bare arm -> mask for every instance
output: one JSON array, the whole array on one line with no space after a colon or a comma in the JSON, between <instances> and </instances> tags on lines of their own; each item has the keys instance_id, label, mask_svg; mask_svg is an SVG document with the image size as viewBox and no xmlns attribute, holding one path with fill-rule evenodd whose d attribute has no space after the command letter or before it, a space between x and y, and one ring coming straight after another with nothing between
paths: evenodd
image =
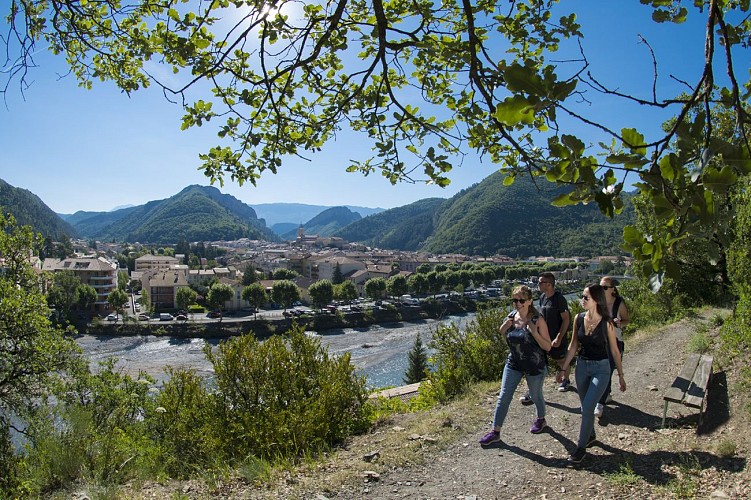
<instances>
[{"instance_id":1,"label":"bare arm","mask_svg":"<svg viewBox=\"0 0 751 500\"><path fill-rule=\"evenodd\" d=\"M554 332L555 336L552 342L552 346L556 347L560 346L564 339L569 327L570 323L570 314L568 310L561 313L561 324L559 332Z\"/></svg>"},{"instance_id":2,"label":"bare arm","mask_svg":"<svg viewBox=\"0 0 751 500\"><path fill-rule=\"evenodd\" d=\"M626 382L625 382L621 355L616 343L615 328L612 322L607 322L607 328L608 342L612 358L615 362L619 377L619 384L621 392L626 390Z\"/></svg>"},{"instance_id":3,"label":"bare arm","mask_svg":"<svg viewBox=\"0 0 751 500\"><path fill-rule=\"evenodd\" d=\"M499 331L502 336L505 335L509 328L513 325L514 321L514 317L507 317L505 322L503 323L499 329Z\"/></svg>"},{"instance_id":4,"label":"bare arm","mask_svg":"<svg viewBox=\"0 0 751 500\"><path fill-rule=\"evenodd\" d=\"M622 328L627 325L630 321L630 316L624 301L622 301L618 308L617 315L618 319L619 317L618 327Z\"/></svg>"},{"instance_id":5,"label":"bare arm","mask_svg":"<svg viewBox=\"0 0 751 500\"><path fill-rule=\"evenodd\" d=\"M574 328L568 348L566 356L562 365L562 371L558 372L556 379L557 382L561 382L565 379L568 379L569 374L570 370L570 365L578 349L578 339L576 333L576 321L574 321Z\"/></svg>"},{"instance_id":6,"label":"bare arm","mask_svg":"<svg viewBox=\"0 0 751 500\"><path fill-rule=\"evenodd\" d=\"M528 328L539 347L546 351L550 351L552 345L549 334L547 325L543 317L539 317L536 323L529 322Z\"/></svg>"}]
</instances>

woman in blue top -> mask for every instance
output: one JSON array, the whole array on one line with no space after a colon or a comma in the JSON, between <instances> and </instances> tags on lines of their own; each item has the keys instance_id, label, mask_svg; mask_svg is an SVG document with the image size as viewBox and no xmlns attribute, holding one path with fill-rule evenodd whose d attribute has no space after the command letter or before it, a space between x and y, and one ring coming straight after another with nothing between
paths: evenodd
<instances>
[{"instance_id":1,"label":"woman in blue top","mask_svg":"<svg viewBox=\"0 0 751 500\"><path fill-rule=\"evenodd\" d=\"M537 312L532 302L532 290L526 286L519 286L513 290L512 300L515 311L510 313L500 328L500 334L505 336L509 346L509 352L502 377L501 387L494 413L492 430L479 440L482 446L500 441L500 430L506 417L514 393L522 378L526 377L530 395L536 407L536 418L529 432L539 433L546 427L545 416L545 404L542 391L543 383L547 368L546 352L551 349L551 342L545 321Z\"/></svg>"},{"instance_id":2,"label":"woman in blue top","mask_svg":"<svg viewBox=\"0 0 751 500\"><path fill-rule=\"evenodd\" d=\"M586 448L596 440L594 429L594 409L605 390L611 374L610 365L610 356L614 360L619 376L620 391L625 391L626 387L623 372L620 352L617 345L614 324L608 309L604 287L598 284L592 284L584 289L581 304L585 311L576 316L574 323L574 330L563 365L563 373L559 373L558 378L568 377L571 362L578 351L575 376L578 394L581 404L582 418L576 450L571 454L568 460L573 463L581 463L586 453Z\"/></svg>"}]
</instances>

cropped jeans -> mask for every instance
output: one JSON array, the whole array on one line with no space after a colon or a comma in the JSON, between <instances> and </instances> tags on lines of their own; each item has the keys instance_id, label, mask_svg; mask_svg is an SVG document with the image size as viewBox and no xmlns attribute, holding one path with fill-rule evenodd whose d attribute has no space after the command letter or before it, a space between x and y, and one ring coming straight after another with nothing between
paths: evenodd
<instances>
[{"instance_id":1,"label":"cropped jeans","mask_svg":"<svg viewBox=\"0 0 751 500\"><path fill-rule=\"evenodd\" d=\"M506 417L516 389L521 381L522 377L526 377L529 390L530 396L535 405L538 418L545 418L545 403L542 390L544 380L547 369L538 375L525 375L524 372L510 369L507 362L503 372L500 391L496 405L492 424L494 429L500 429Z\"/></svg>"},{"instance_id":2,"label":"cropped jeans","mask_svg":"<svg viewBox=\"0 0 751 500\"><path fill-rule=\"evenodd\" d=\"M577 447L583 449L594 430L594 423L595 419L594 412L595 407L606 389L608 381L611 375L609 359L597 360L590 360L580 357L577 358L575 373L576 386L581 404L582 417Z\"/></svg>"}]
</instances>

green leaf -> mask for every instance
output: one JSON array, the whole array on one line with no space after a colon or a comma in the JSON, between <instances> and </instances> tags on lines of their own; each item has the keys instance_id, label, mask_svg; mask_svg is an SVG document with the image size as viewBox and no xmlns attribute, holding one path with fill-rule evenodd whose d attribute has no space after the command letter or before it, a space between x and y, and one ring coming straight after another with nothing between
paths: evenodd
<instances>
[{"instance_id":1,"label":"green leaf","mask_svg":"<svg viewBox=\"0 0 751 500\"><path fill-rule=\"evenodd\" d=\"M576 205L577 202L571 199L570 193L565 193L560 195L559 195L552 200L551 205L558 207L563 207L572 205Z\"/></svg>"},{"instance_id":2,"label":"green leaf","mask_svg":"<svg viewBox=\"0 0 751 500\"><path fill-rule=\"evenodd\" d=\"M531 124L534 122L534 107L525 97L518 95L508 97L496 107L495 118L500 122L508 126L514 126L520 123Z\"/></svg>"},{"instance_id":3,"label":"green leaf","mask_svg":"<svg viewBox=\"0 0 751 500\"><path fill-rule=\"evenodd\" d=\"M655 195L653 198L654 208L655 214L658 219L665 220L670 218L675 215L674 208L669 202L663 195Z\"/></svg>"},{"instance_id":4,"label":"green leaf","mask_svg":"<svg viewBox=\"0 0 751 500\"><path fill-rule=\"evenodd\" d=\"M573 80L569 82L561 82L555 85L552 93L551 98L557 101L563 101L575 90L579 80Z\"/></svg>"},{"instance_id":5,"label":"green leaf","mask_svg":"<svg viewBox=\"0 0 751 500\"><path fill-rule=\"evenodd\" d=\"M712 168L706 170L703 176L703 182L706 187L716 193L721 194L726 193L729 187L737 182L737 176L731 167L726 165L721 169L719 170Z\"/></svg>"},{"instance_id":6,"label":"green leaf","mask_svg":"<svg viewBox=\"0 0 751 500\"><path fill-rule=\"evenodd\" d=\"M629 225L624 227L623 232L623 240L627 243L634 246L641 246L645 240L641 232L634 227Z\"/></svg>"},{"instance_id":7,"label":"green leaf","mask_svg":"<svg viewBox=\"0 0 751 500\"><path fill-rule=\"evenodd\" d=\"M676 159L676 155L672 154L665 156L661 158L659 164L660 170L662 177L671 182L675 180L677 171L676 166L674 163Z\"/></svg>"},{"instance_id":8,"label":"green leaf","mask_svg":"<svg viewBox=\"0 0 751 500\"><path fill-rule=\"evenodd\" d=\"M514 63L506 68L503 72L503 76L507 89L513 92L525 92L532 95L545 96L547 93L543 81L537 73L535 68Z\"/></svg>"},{"instance_id":9,"label":"green leaf","mask_svg":"<svg viewBox=\"0 0 751 500\"><path fill-rule=\"evenodd\" d=\"M625 146L629 148L632 153L636 153L642 155L646 155L646 150L644 136L635 129L631 128L624 128L621 133L623 140Z\"/></svg>"},{"instance_id":10,"label":"green leaf","mask_svg":"<svg viewBox=\"0 0 751 500\"><path fill-rule=\"evenodd\" d=\"M563 144L567 146L576 156L582 156L584 152L585 148L585 144L577 137L572 135L563 134L561 138Z\"/></svg>"}]
</instances>

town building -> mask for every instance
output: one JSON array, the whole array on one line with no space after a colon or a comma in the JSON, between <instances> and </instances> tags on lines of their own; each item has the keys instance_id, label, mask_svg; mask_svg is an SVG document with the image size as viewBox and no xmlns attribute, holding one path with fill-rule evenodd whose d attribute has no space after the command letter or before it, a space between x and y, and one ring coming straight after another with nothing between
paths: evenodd
<instances>
[{"instance_id":1,"label":"town building","mask_svg":"<svg viewBox=\"0 0 751 500\"><path fill-rule=\"evenodd\" d=\"M46 258L43 263L41 270L54 273L65 271L71 271L79 279L82 284L91 286L96 290L97 298L93 308L97 312L107 312L111 309L108 303L108 295L118 287L118 269L117 264L102 257L88 257L86 258L68 258L64 259Z\"/></svg>"},{"instance_id":2,"label":"town building","mask_svg":"<svg viewBox=\"0 0 751 500\"><path fill-rule=\"evenodd\" d=\"M183 287L190 287L185 274L178 270L173 269L169 270L152 270L144 272L141 276L142 290L148 290L151 307L155 310L173 309L177 308L176 298L178 290Z\"/></svg>"},{"instance_id":3,"label":"town building","mask_svg":"<svg viewBox=\"0 0 751 500\"><path fill-rule=\"evenodd\" d=\"M168 270L173 266L177 265L180 263L177 258L171 256L146 254L135 259L135 272L142 272L150 270Z\"/></svg>"}]
</instances>

